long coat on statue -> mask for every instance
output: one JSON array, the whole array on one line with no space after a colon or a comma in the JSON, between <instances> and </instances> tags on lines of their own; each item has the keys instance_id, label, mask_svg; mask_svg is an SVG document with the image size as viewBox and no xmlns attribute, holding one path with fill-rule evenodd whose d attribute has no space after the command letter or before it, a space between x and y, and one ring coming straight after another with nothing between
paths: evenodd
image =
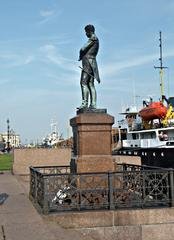
<instances>
[{"instance_id":1,"label":"long coat on statue","mask_svg":"<svg viewBox=\"0 0 174 240\"><path fill-rule=\"evenodd\" d=\"M96 58L99 48L99 41L96 35L93 33L91 37L89 39L87 43L80 49L79 60L82 60L82 66L84 70L85 71L93 76L99 82L100 82L100 78Z\"/></svg>"}]
</instances>

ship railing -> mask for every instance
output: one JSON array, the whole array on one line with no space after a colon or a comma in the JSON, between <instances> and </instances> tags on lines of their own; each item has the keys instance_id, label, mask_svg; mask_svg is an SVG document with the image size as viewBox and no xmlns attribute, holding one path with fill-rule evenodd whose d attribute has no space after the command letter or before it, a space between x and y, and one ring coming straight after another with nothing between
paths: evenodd
<instances>
[{"instance_id":1,"label":"ship railing","mask_svg":"<svg viewBox=\"0 0 174 240\"><path fill-rule=\"evenodd\" d=\"M118 172L94 173L72 173L68 172L71 168L67 166L66 172L64 167L54 166L56 167L41 167L37 168L33 167L30 168L30 198L36 207L44 213L47 214L52 212L71 211L96 210L112 210L132 208L153 208L174 206L174 170L170 169L152 168L148 166L142 166L126 164L118 164Z\"/></svg>"}]
</instances>

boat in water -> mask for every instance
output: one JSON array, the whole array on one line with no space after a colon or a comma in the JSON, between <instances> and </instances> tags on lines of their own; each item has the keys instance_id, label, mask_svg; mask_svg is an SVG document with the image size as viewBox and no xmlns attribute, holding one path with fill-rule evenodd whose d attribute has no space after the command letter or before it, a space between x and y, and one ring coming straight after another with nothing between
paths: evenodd
<instances>
[{"instance_id":1,"label":"boat in water","mask_svg":"<svg viewBox=\"0 0 174 240\"><path fill-rule=\"evenodd\" d=\"M148 118L144 118L139 114L142 110L135 112L130 112L132 111L121 113L125 116L124 120L120 121L118 129L119 131L119 143L120 149L113 150L113 155L125 155L140 156L142 164L145 165L157 166L159 167L174 168L174 113L173 108L174 110L174 103L172 106L171 104L166 108L167 110L165 115L154 119L153 117L145 121ZM122 134L122 133L124 133L124 138Z\"/></svg>"},{"instance_id":2,"label":"boat in water","mask_svg":"<svg viewBox=\"0 0 174 240\"><path fill-rule=\"evenodd\" d=\"M161 98L159 101L155 101L151 98L149 102L143 101L143 107L138 111L131 111L128 107L129 111L123 111L121 114L125 116L124 120L120 121L119 128L118 128L120 132L119 136L121 136L121 132L126 132L126 138L120 138L121 146L120 150L113 151L113 155L125 155L140 156L143 165L148 165L161 167L174 168L174 97L166 98L164 94L163 87L163 81L162 76L163 70L161 45L162 47L161 36L161 31L160 34L160 70L161 84L160 82L161 90Z\"/></svg>"},{"instance_id":3,"label":"boat in water","mask_svg":"<svg viewBox=\"0 0 174 240\"><path fill-rule=\"evenodd\" d=\"M50 147L55 147L59 144L65 140L63 138L61 133L59 136L59 133L57 129L57 123L53 118L51 121L50 127L51 125L51 131L48 135L47 133L47 136L43 138L41 145L43 147L47 147L52 148Z\"/></svg>"}]
</instances>

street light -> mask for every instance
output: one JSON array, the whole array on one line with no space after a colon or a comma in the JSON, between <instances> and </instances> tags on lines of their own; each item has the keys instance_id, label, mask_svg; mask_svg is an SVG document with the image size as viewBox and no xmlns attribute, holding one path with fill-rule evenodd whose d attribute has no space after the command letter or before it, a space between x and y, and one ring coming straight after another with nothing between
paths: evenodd
<instances>
[{"instance_id":1,"label":"street light","mask_svg":"<svg viewBox=\"0 0 174 240\"><path fill-rule=\"evenodd\" d=\"M10 131L10 127L9 123L10 123L9 119L7 119L7 151L9 154L10 150L10 143L9 139Z\"/></svg>"}]
</instances>

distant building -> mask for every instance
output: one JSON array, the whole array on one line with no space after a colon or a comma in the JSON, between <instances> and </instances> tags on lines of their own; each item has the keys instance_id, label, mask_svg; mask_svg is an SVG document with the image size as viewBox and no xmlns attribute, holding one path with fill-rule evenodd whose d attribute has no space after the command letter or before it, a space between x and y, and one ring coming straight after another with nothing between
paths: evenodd
<instances>
[{"instance_id":1,"label":"distant building","mask_svg":"<svg viewBox=\"0 0 174 240\"><path fill-rule=\"evenodd\" d=\"M3 151L5 147L4 139L3 138L2 134L0 134L0 151Z\"/></svg>"},{"instance_id":2,"label":"distant building","mask_svg":"<svg viewBox=\"0 0 174 240\"><path fill-rule=\"evenodd\" d=\"M15 133L13 130L10 130L9 133L9 144L10 148L15 148L19 147L21 142L20 139L20 135ZM9 147L7 146L8 144L8 133L5 133L1 134L1 135L5 144L5 148Z\"/></svg>"}]
</instances>

